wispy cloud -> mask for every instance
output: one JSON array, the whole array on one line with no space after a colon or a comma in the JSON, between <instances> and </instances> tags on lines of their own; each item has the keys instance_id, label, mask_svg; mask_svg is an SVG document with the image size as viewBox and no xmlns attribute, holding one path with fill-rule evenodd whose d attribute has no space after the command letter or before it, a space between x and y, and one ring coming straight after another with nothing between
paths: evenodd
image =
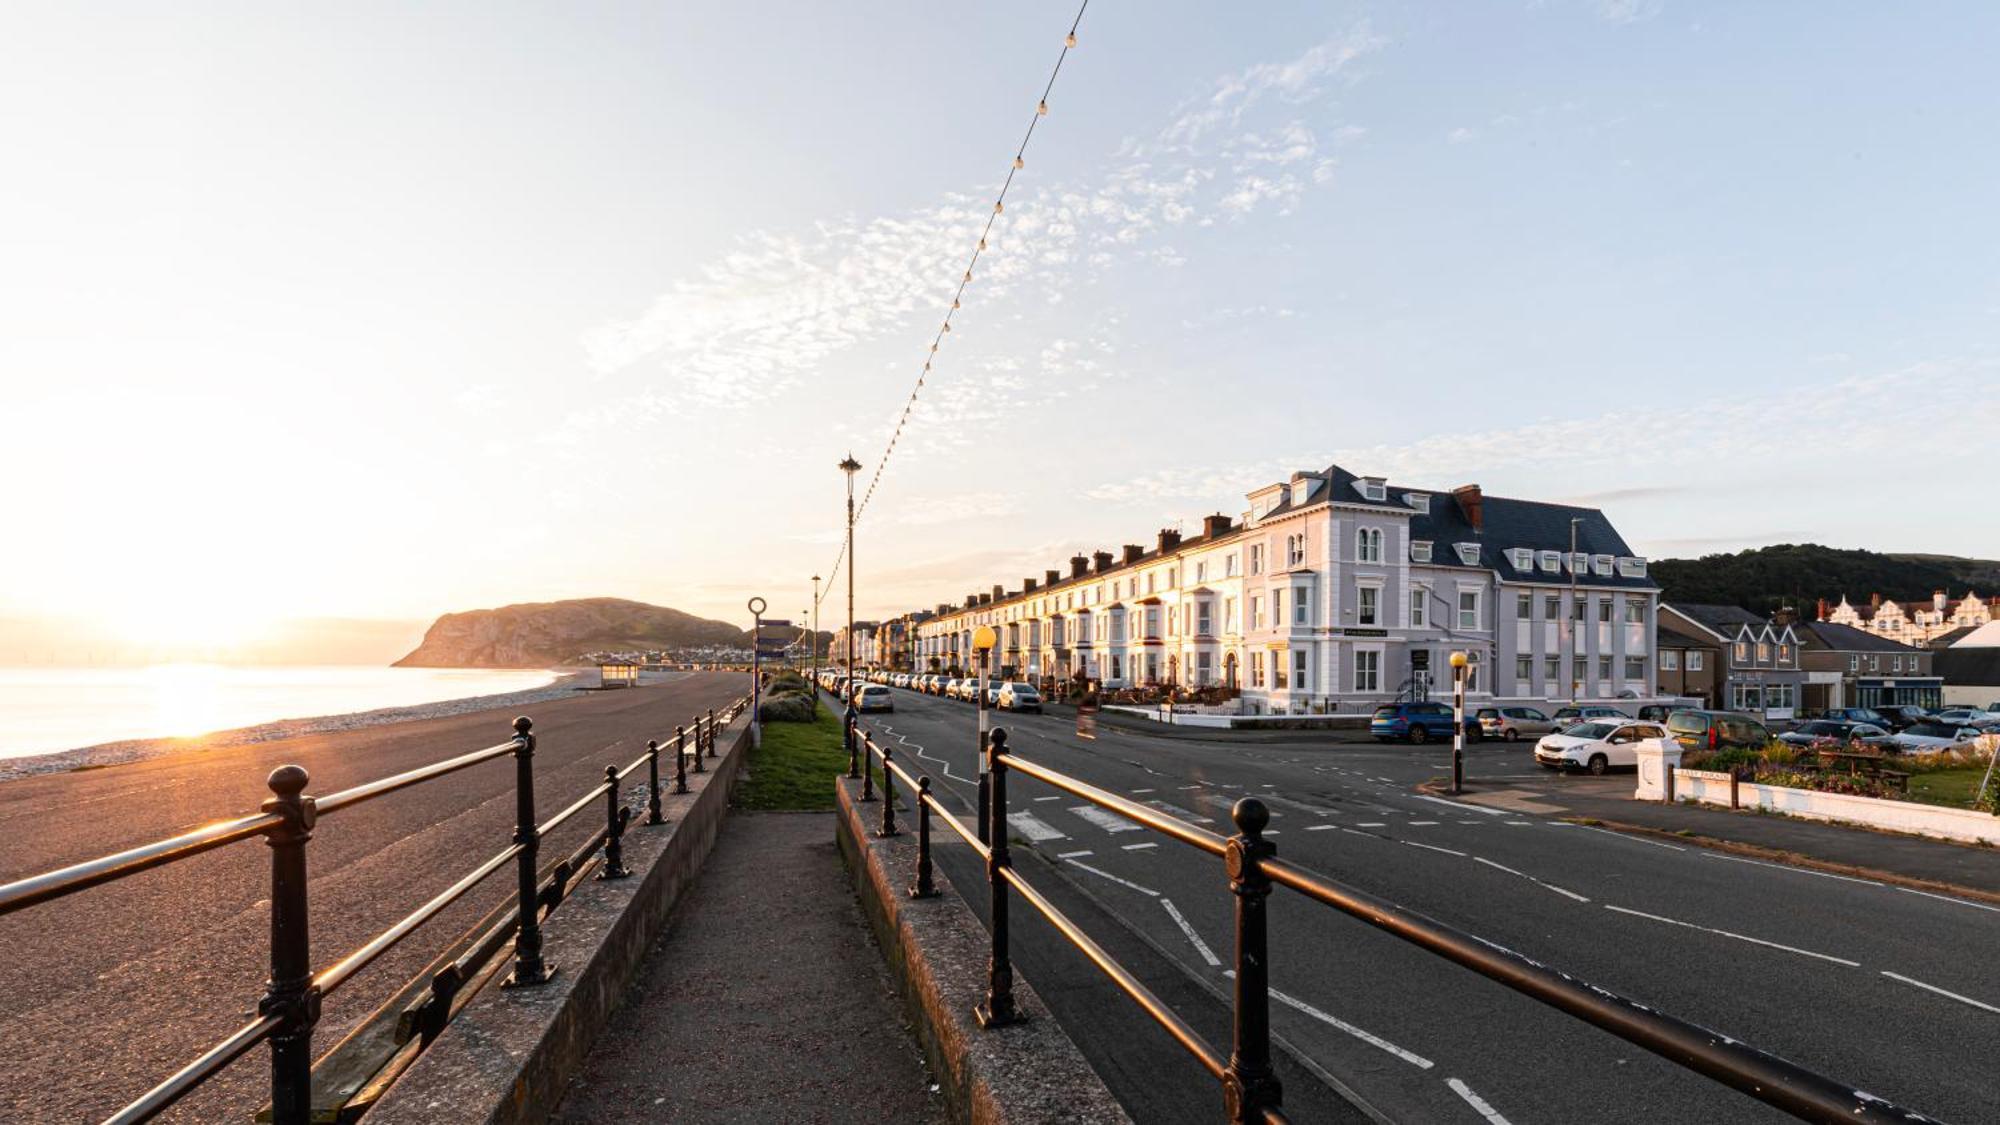
<instances>
[{"instance_id":1,"label":"wispy cloud","mask_svg":"<svg viewBox=\"0 0 2000 1125\"><path fill-rule=\"evenodd\" d=\"M1665 0L1591 0L1590 7L1599 18L1612 23L1632 23L1652 19L1664 11Z\"/></svg>"},{"instance_id":2,"label":"wispy cloud","mask_svg":"<svg viewBox=\"0 0 2000 1125\"><path fill-rule=\"evenodd\" d=\"M678 282L631 317L608 321L583 340L593 369L604 375L645 364L656 396L708 405L750 405L785 391L838 352L899 332L921 340L920 314L942 311L956 285L966 255L990 211L990 196L963 192L899 215L822 221L807 231L760 232L744 236L735 250ZM968 303L994 304L1018 292L1052 303L1122 259L1142 257L1171 266L1185 258L1157 240L1172 229L1241 220L1261 211L1289 214L1304 192L1333 178L1331 149L1298 114L1301 107L1384 41L1362 24L1286 60L1253 66L1215 81L1206 93L1182 105L1148 140L1128 141L1096 179L1027 183L1011 196L972 284ZM1360 129L1341 125L1332 133L1331 146L1358 140ZM1283 119L1266 122L1259 106L1282 107Z\"/></svg>"}]
</instances>

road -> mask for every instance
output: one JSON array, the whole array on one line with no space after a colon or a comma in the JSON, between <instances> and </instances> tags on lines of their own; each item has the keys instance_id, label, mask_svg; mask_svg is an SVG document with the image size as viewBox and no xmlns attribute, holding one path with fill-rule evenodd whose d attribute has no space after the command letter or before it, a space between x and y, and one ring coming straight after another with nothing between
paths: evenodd
<instances>
[{"instance_id":1,"label":"road","mask_svg":"<svg viewBox=\"0 0 2000 1125\"><path fill-rule=\"evenodd\" d=\"M0 919L0 1042L0 1122L98 1121L182 1066L252 1016L267 972L269 851L248 841ZM510 711L484 712L179 755L110 768L29 778L0 785L0 882L177 834L211 820L252 810L268 795L263 779L277 764L299 763L313 775L309 793L324 793L503 741L512 736ZM444 888L510 841L514 815L513 764L502 759L329 816L319 824L309 852L313 964L325 966ZM748 687L741 674L697 674L662 684L535 704L538 797L545 818L602 779L605 764L625 764L700 710L723 705ZM329 999L314 1043L323 1051L510 891L511 875L494 877ZM268 1071L260 1048L171 1111L166 1120L239 1120L265 1096ZM552 837L544 854L573 849L593 827L586 813Z\"/></svg>"},{"instance_id":2,"label":"road","mask_svg":"<svg viewBox=\"0 0 2000 1125\"><path fill-rule=\"evenodd\" d=\"M1259 744L1152 735L1101 725L1095 742L1079 741L1068 718L999 713L1017 754L1227 834L1232 802L1256 794L1272 808L1271 838L1285 858L1631 997L1945 1121L2000 1121L2000 1095L1991 1081L1992 1045L2000 1040L2000 909L1563 822L1561 785L1630 785L1623 780L1560 781L1533 766L1526 744L1471 747L1469 774L1514 789L1504 807L1441 800L1414 792L1415 783L1448 772L1449 748L1335 742L1331 736ZM1287 1107L1323 1098L1299 1083L1341 1081L1382 1120L1417 1122L1756 1122L1788 1119L1754 1101L1282 888L1271 901L1273 1028L1294 1048ZM1219 862L1017 773L1010 777L1010 830L1019 864L1176 1006L1227 1054L1225 979L1233 942L1233 906ZM1023 904L1015 905L1018 963L1119 1094L1146 1121L1215 1121L1213 1083ZM895 713L865 718L908 767L970 805L975 790L974 715L969 705L897 690ZM964 846L941 847L940 863L982 911L981 869ZM1171 1096L1153 1086L1178 1074Z\"/></svg>"}]
</instances>

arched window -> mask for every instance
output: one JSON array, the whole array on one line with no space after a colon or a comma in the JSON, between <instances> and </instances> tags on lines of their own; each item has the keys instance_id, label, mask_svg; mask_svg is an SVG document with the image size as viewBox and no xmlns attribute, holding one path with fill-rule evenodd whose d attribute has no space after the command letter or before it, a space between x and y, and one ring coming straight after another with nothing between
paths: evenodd
<instances>
[{"instance_id":1,"label":"arched window","mask_svg":"<svg viewBox=\"0 0 2000 1125\"><path fill-rule=\"evenodd\" d=\"M1466 692L1471 693L1480 691L1479 684L1481 668L1481 653L1475 650L1467 651L1466 680Z\"/></svg>"},{"instance_id":2,"label":"arched window","mask_svg":"<svg viewBox=\"0 0 2000 1125\"><path fill-rule=\"evenodd\" d=\"M1382 561L1383 553L1383 537L1381 529L1371 528L1362 528L1357 531L1356 548L1356 562L1378 563Z\"/></svg>"}]
</instances>

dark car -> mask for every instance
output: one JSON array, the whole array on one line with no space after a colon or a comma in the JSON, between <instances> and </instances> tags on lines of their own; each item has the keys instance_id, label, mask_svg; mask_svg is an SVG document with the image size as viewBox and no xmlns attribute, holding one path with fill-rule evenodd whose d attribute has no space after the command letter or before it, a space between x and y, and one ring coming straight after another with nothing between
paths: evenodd
<instances>
[{"instance_id":1,"label":"dark car","mask_svg":"<svg viewBox=\"0 0 2000 1125\"><path fill-rule=\"evenodd\" d=\"M1814 719L1800 724L1796 729L1777 735L1777 740L1793 746L1806 747L1829 741L1841 744L1856 743L1872 746L1885 744L1892 736L1887 728L1878 724L1825 719Z\"/></svg>"},{"instance_id":2,"label":"dark car","mask_svg":"<svg viewBox=\"0 0 2000 1125\"><path fill-rule=\"evenodd\" d=\"M1675 708L1667 705L1659 705L1644 705L1639 708L1637 718L1643 722L1665 723Z\"/></svg>"},{"instance_id":3,"label":"dark car","mask_svg":"<svg viewBox=\"0 0 2000 1125\"><path fill-rule=\"evenodd\" d=\"M1687 750L1714 750L1732 747L1763 748L1771 738L1769 730L1761 721L1740 713L1686 709L1674 711L1670 716L1667 725L1669 732Z\"/></svg>"},{"instance_id":4,"label":"dark car","mask_svg":"<svg viewBox=\"0 0 2000 1125\"><path fill-rule=\"evenodd\" d=\"M1895 729L1888 716L1882 714L1871 708L1851 707L1827 709L1820 717L1826 720L1854 723L1864 723L1888 729Z\"/></svg>"},{"instance_id":5,"label":"dark car","mask_svg":"<svg viewBox=\"0 0 2000 1125\"><path fill-rule=\"evenodd\" d=\"M1435 702L1411 702L1382 705L1376 709L1370 720L1370 733L1380 741L1407 740L1413 743L1423 743L1434 737L1449 737L1453 729L1453 711L1448 705ZM1481 730L1479 720L1473 716L1466 716L1465 727L1468 741L1478 741Z\"/></svg>"},{"instance_id":6,"label":"dark car","mask_svg":"<svg viewBox=\"0 0 2000 1125\"><path fill-rule=\"evenodd\" d=\"M1877 708L1878 713L1887 720L1892 730L1901 731L1918 724L1932 721L1933 716L1924 708L1911 705L1896 705Z\"/></svg>"}]
</instances>

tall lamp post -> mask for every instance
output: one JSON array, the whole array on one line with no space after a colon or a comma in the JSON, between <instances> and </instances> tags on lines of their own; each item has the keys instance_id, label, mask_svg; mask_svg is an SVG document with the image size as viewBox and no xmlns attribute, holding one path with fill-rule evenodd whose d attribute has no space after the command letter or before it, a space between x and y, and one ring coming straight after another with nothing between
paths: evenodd
<instances>
[{"instance_id":1,"label":"tall lamp post","mask_svg":"<svg viewBox=\"0 0 2000 1125\"><path fill-rule=\"evenodd\" d=\"M752 700L750 730L752 745L761 743L760 717L761 697L762 614L767 605L765 599L753 596L745 605L753 613L753 632Z\"/></svg>"},{"instance_id":2,"label":"tall lamp post","mask_svg":"<svg viewBox=\"0 0 2000 1125\"><path fill-rule=\"evenodd\" d=\"M997 640L997 632L990 625L981 625L974 632L972 642L977 658L978 671L976 696L978 727L978 779L977 837L982 844L990 844L993 829L990 816L988 755L989 725L987 678L990 654Z\"/></svg>"},{"instance_id":3,"label":"tall lamp post","mask_svg":"<svg viewBox=\"0 0 2000 1125\"><path fill-rule=\"evenodd\" d=\"M1465 729L1464 718L1464 700L1468 654L1462 650L1454 650L1449 658L1454 680L1454 729L1452 763L1452 792L1455 796L1461 792L1463 779L1463 760Z\"/></svg>"},{"instance_id":4,"label":"tall lamp post","mask_svg":"<svg viewBox=\"0 0 2000 1125\"><path fill-rule=\"evenodd\" d=\"M847 572L847 590L846 665L841 683L845 706L843 726L850 757L848 777L852 778L861 776L854 729L857 718L851 683L847 679L852 676L854 660L854 590L855 586L854 527L854 476L863 466L850 454L837 466L846 476L846 524L845 553Z\"/></svg>"},{"instance_id":5,"label":"tall lamp post","mask_svg":"<svg viewBox=\"0 0 2000 1125\"><path fill-rule=\"evenodd\" d=\"M1578 664L1581 657L1582 639L1578 623L1581 619L1578 609L1578 597L1576 563L1578 528L1583 521L1582 517L1571 517L1570 522L1570 550L1566 562L1570 577L1570 603L1569 618L1570 655L1569 679L1571 686L1570 703L1576 703L1580 692L1582 677L1578 671Z\"/></svg>"},{"instance_id":6,"label":"tall lamp post","mask_svg":"<svg viewBox=\"0 0 2000 1125\"><path fill-rule=\"evenodd\" d=\"M818 615L820 600L819 584L822 578L816 574L812 578L814 593L810 618L811 636L810 640L811 664L813 674L812 681L816 688L809 694L814 702L814 718L816 722L819 661L818 636Z\"/></svg>"}]
</instances>

